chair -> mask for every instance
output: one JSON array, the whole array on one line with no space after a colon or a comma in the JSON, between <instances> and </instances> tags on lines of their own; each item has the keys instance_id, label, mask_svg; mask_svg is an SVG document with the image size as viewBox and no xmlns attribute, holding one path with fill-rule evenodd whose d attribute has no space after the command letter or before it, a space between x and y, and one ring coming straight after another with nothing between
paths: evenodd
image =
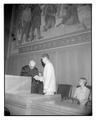
<instances>
[{"instance_id":1,"label":"chair","mask_svg":"<svg viewBox=\"0 0 96 120\"><path fill-rule=\"evenodd\" d=\"M90 93L88 99L88 103L87 101L86 106L92 106L92 86L88 85L86 86L90 91Z\"/></svg>"},{"instance_id":2,"label":"chair","mask_svg":"<svg viewBox=\"0 0 96 120\"><path fill-rule=\"evenodd\" d=\"M61 94L61 100L65 99L69 99L71 96L72 89L72 85L66 84L58 84L58 87L57 94Z\"/></svg>"}]
</instances>

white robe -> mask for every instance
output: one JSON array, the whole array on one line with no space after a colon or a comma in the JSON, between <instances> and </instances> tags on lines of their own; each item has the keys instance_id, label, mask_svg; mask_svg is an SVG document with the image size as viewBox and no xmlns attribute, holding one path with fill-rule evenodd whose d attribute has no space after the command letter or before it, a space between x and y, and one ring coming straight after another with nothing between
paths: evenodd
<instances>
[{"instance_id":1,"label":"white robe","mask_svg":"<svg viewBox=\"0 0 96 120\"><path fill-rule=\"evenodd\" d=\"M49 92L47 93L54 92L52 93L56 92L56 81L54 68L51 62L48 62L45 66L43 76L44 74L44 83L43 81L44 85L44 92L46 93Z\"/></svg>"},{"instance_id":2,"label":"white robe","mask_svg":"<svg viewBox=\"0 0 96 120\"><path fill-rule=\"evenodd\" d=\"M43 73L43 77L40 77L40 80L43 81L44 87L44 93L47 95L53 95L54 93L55 91L56 93L56 81L54 68L51 62L49 62L45 65Z\"/></svg>"}]
</instances>

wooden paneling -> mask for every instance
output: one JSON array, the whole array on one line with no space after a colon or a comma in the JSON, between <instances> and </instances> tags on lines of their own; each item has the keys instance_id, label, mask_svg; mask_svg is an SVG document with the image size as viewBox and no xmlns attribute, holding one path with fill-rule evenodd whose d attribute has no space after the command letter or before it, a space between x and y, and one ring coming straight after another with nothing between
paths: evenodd
<instances>
[{"instance_id":1,"label":"wooden paneling","mask_svg":"<svg viewBox=\"0 0 96 120\"><path fill-rule=\"evenodd\" d=\"M67 47L62 50L58 52L57 53L57 68L58 78L56 79L60 80L57 82L62 83L69 83L75 85L77 84L80 77L86 77L88 79L88 83L91 84L91 46L90 44L86 44L84 45L80 45L71 47Z\"/></svg>"},{"instance_id":2,"label":"wooden paneling","mask_svg":"<svg viewBox=\"0 0 96 120\"><path fill-rule=\"evenodd\" d=\"M41 64L41 57L43 53L48 53L53 64L55 69L57 84L63 83L68 84L77 85L80 78L81 77L86 77L88 80L88 84L91 84L91 67L92 63L91 58L91 31L84 31L80 33L76 33L61 37L54 39L46 41L38 41L35 45L35 40L34 43L27 46L25 45L17 49L23 49L25 50L20 52L20 51L16 54L11 55L7 60L7 68L5 72L6 74L19 75L20 75L20 73L22 66L29 64L29 61L32 59L36 61L37 65L36 65L41 73L43 70L43 68ZM27 47L32 48L32 51L31 49L27 51ZM36 49L34 48L35 46L36 48ZM39 48L40 46L40 50ZM47 47L48 46L50 47Z\"/></svg>"},{"instance_id":3,"label":"wooden paneling","mask_svg":"<svg viewBox=\"0 0 96 120\"><path fill-rule=\"evenodd\" d=\"M77 84L80 77L86 77L88 80L88 84L91 84L91 43L87 43L85 44L73 46L69 46L57 49L52 50L48 50L39 52L28 53L26 54L22 54L10 57L8 61L8 63L7 74L20 75L21 67L29 63L29 60L34 59L36 61L39 71L43 71L43 68L40 61L41 57L43 53L48 53L50 55L50 59L52 62L54 66L56 74L57 84L60 83L71 84L75 85Z\"/></svg>"}]
</instances>

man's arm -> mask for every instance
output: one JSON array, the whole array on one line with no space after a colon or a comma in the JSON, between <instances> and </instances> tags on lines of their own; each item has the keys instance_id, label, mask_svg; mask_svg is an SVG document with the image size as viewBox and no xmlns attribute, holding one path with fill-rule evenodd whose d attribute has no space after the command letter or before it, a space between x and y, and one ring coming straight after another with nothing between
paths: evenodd
<instances>
[{"instance_id":1,"label":"man's arm","mask_svg":"<svg viewBox=\"0 0 96 120\"><path fill-rule=\"evenodd\" d=\"M44 88L45 92L48 88L49 81L50 83L51 81L50 82L52 75L51 77L53 71L54 72L53 70L52 72L52 69L50 65L49 64L46 68L46 70L44 74L44 77L43 78L45 83Z\"/></svg>"},{"instance_id":2,"label":"man's arm","mask_svg":"<svg viewBox=\"0 0 96 120\"><path fill-rule=\"evenodd\" d=\"M75 98L77 98L78 91L77 93L78 89L77 87L75 90L75 92L73 96Z\"/></svg>"},{"instance_id":3,"label":"man's arm","mask_svg":"<svg viewBox=\"0 0 96 120\"><path fill-rule=\"evenodd\" d=\"M73 96L71 99L72 99L72 103L79 104L80 104L80 102L77 97L78 93L78 88L76 88Z\"/></svg>"},{"instance_id":4,"label":"man's arm","mask_svg":"<svg viewBox=\"0 0 96 120\"><path fill-rule=\"evenodd\" d=\"M35 75L34 78L39 81L43 82L44 81L44 77L42 76Z\"/></svg>"}]
</instances>

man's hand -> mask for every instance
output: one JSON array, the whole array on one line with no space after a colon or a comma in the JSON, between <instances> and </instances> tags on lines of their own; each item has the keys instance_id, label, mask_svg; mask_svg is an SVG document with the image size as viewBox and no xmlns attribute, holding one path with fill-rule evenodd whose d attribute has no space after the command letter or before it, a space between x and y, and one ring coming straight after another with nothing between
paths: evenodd
<instances>
[{"instance_id":1,"label":"man's hand","mask_svg":"<svg viewBox=\"0 0 96 120\"><path fill-rule=\"evenodd\" d=\"M39 73L39 76L42 76L42 73Z\"/></svg>"},{"instance_id":2,"label":"man's hand","mask_svg":"<svg viewBox=\"0 0 96 120\"><path fill-rule=\"evenodd\" d=\"M39 76L37 75L32 78L34 78L39 81L43 82L44 81L43 76Z\"/></svg>"},{"instance_id":3,"label":"man's hand","mask_svg":"<svg viewBox=\"0 0 96 120\"><path fill-rule=\"evenodd\" d=\"M39 80L39 76L37 75L32 78L35 78L37 80Z\"/></svg>"}]
</instances>

